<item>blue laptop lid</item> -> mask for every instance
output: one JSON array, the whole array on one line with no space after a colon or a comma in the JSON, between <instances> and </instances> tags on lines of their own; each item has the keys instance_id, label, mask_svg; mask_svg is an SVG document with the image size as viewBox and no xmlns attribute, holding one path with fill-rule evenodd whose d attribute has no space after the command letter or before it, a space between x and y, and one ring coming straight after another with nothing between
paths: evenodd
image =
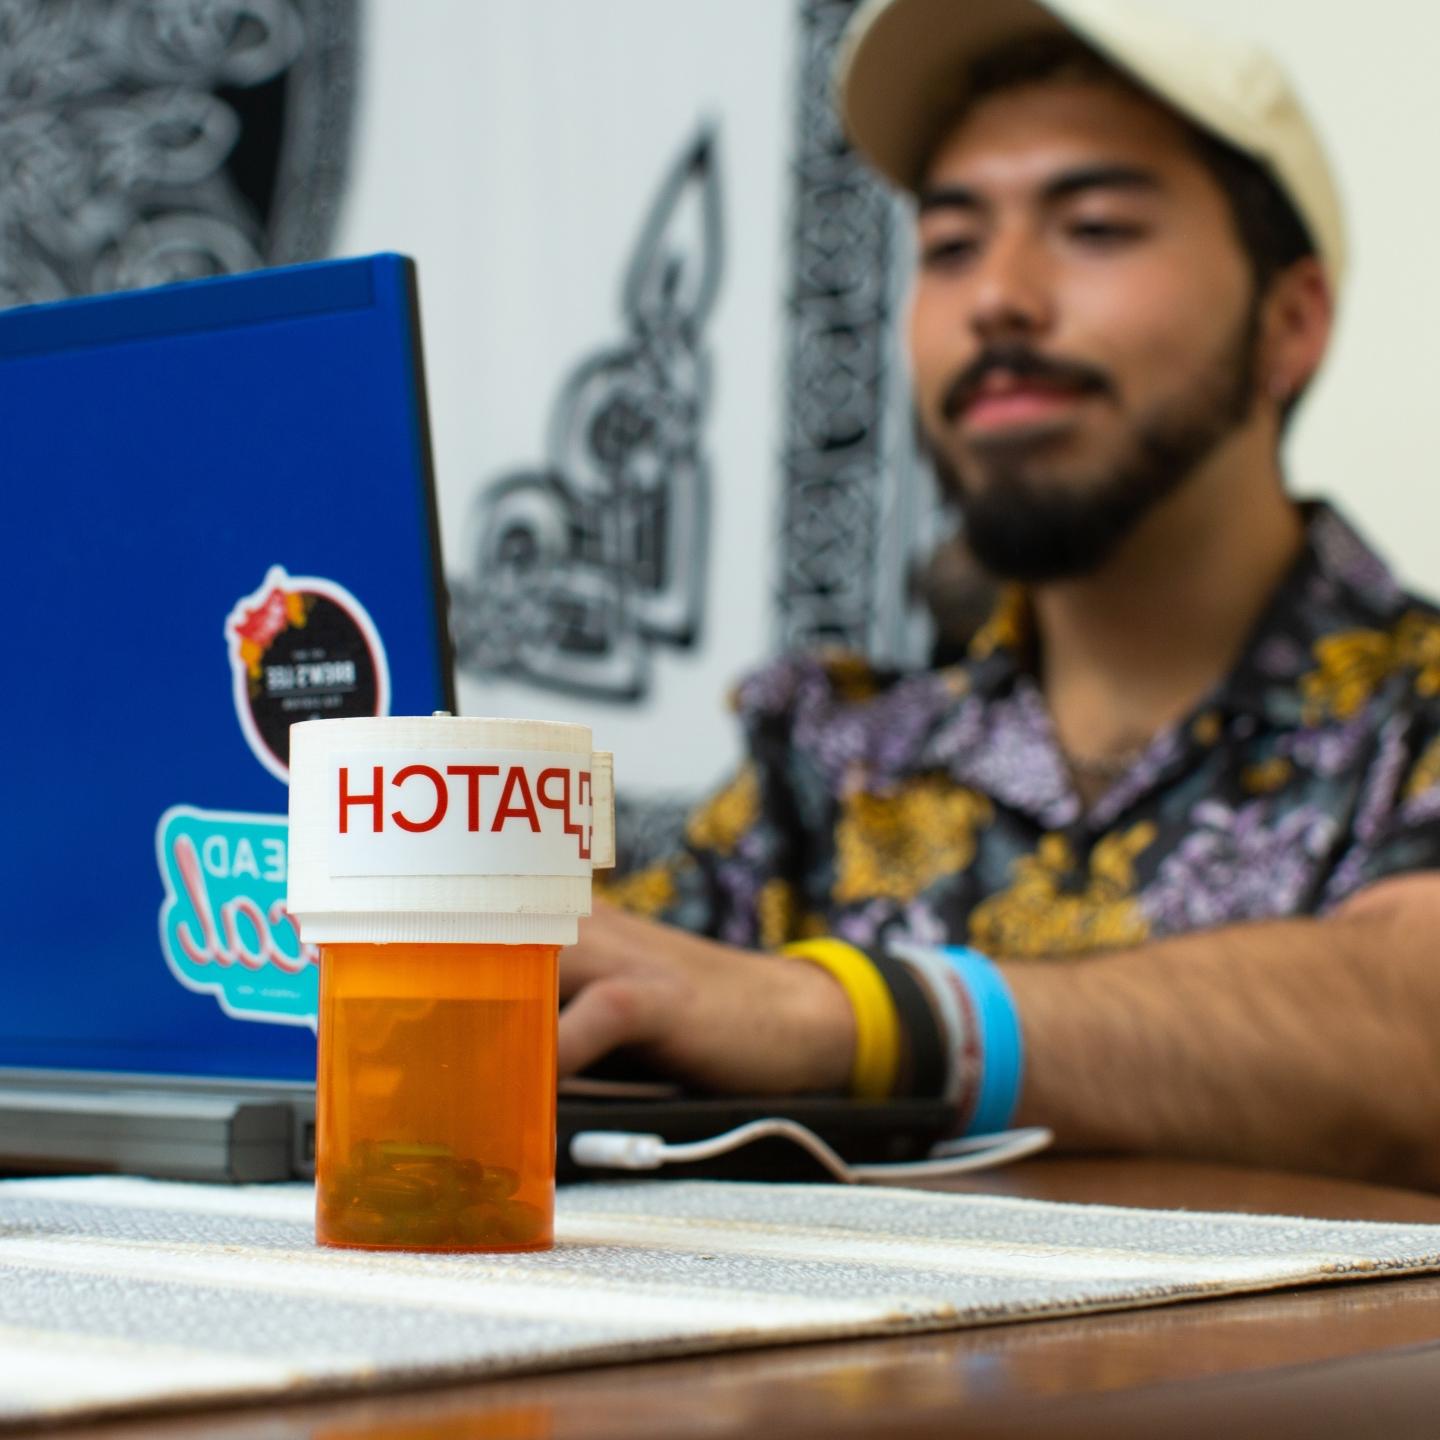
<instances>
[{"instance_id":1,"label":"blue laptop lid","mask_svg":"<svg viewBox=\"0 0 1440 1440\"><path fill-rule=\"evenodd\" d=\"M384 256L296 267L0 313L0 428L5 462L3 556L5 803L0 823L0 911L4 917L0 1002L0 1067L291 1080L313 1078L316 967L284 914L288 724L312 715L419 714L453 707L412 262Z\"/></svg>"}]
</instances>

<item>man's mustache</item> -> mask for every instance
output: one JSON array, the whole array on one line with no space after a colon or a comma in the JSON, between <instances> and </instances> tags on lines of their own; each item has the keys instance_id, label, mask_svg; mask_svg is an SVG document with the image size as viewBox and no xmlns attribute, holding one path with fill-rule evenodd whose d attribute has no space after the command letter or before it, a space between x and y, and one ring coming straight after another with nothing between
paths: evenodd
<instances>
[{"instance_id":1,"label":"man's mustache","mask_svg":"<svg viewBox=\"0 0 1440 1440\"><path fill-rule=\"evenodd\" d=\"M952 379L941 397L941 413L946 422L952 422L969 406L991 374L1002 372L1023 380L1032 380L1082 393L1113 394L1115 388L1107 372L1081 362L1042 356L1026 345L988 346L980 355Z\"/></svg>"}]
</instances>

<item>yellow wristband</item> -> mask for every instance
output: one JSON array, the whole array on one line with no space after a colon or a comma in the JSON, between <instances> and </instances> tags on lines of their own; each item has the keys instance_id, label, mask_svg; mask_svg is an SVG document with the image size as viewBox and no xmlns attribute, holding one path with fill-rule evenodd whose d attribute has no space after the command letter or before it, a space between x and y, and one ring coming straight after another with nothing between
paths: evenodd
<instances>
[{"instance_id":1,"label":"yellow wristband","mask_svg":"<svg viewBox=\"0 0 1440 1440\"><path fill-rule=\"evenodd\" d=\"M898 1070L900 1050L899 1019L889 989L875 966L864 952L842 941L826 938L795 942L782 948L785 955L812 961L828 971L842 985L854 1013L856 1025L856 1049L851 1074L851 1093L857 1098L871 1100L885 1099L893 1092Z\"/></svg>"}]
</instances>

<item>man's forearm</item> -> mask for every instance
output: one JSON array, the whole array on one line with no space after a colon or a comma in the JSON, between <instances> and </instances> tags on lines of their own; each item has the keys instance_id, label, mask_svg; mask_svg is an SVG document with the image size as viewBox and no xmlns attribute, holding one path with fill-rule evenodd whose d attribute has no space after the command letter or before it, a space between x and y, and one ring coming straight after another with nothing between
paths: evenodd
<instances>
[{"instance_id":1,"label":"man's forearm","mask_svg":"<svg viewBox=\"0 0 1440 1440\"><path fill-rule=\"evenodd\" d=\"M1020 1008L1028 1067L1018 1121L1051 1126L1063 1148L1163 1153L1330 1172L1440 1188L1440 941L1433 898L1420 903L1377 906L1333 919L1256 923L1182 937L1085 961L1005 963L1002 967Z\"/></svg>"}]
</instances>

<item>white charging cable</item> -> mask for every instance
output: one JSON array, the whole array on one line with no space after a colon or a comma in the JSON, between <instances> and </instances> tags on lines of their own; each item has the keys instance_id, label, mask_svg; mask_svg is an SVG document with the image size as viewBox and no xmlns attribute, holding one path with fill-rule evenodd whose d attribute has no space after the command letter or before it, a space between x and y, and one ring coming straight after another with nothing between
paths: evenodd
<instances>
[{"instance_id":1,"label":"white charging cable","mask_svg":"<svg viewBox=\"0 0 1440 1440\"><path fill-rule=\"evenodd\" d=\"M792 1120L777 1117L754 1121L703 1141L671 1144L658 1134L611 1131L584 1131L575 1133L570 1142L570 1158L576 1165L587 1168L654 1170L666 1165L708 1160L763 1138L781 1137L802 1146L840 1182L880 1184L911 1179L941 1178L996 1167L1039 1152L1051 1144L1053 1132L1042 1127L1031 1127L943 1142L933 1147L925 1161L851 1165L813 1131Z\"/></svg>"}]
</instances>

